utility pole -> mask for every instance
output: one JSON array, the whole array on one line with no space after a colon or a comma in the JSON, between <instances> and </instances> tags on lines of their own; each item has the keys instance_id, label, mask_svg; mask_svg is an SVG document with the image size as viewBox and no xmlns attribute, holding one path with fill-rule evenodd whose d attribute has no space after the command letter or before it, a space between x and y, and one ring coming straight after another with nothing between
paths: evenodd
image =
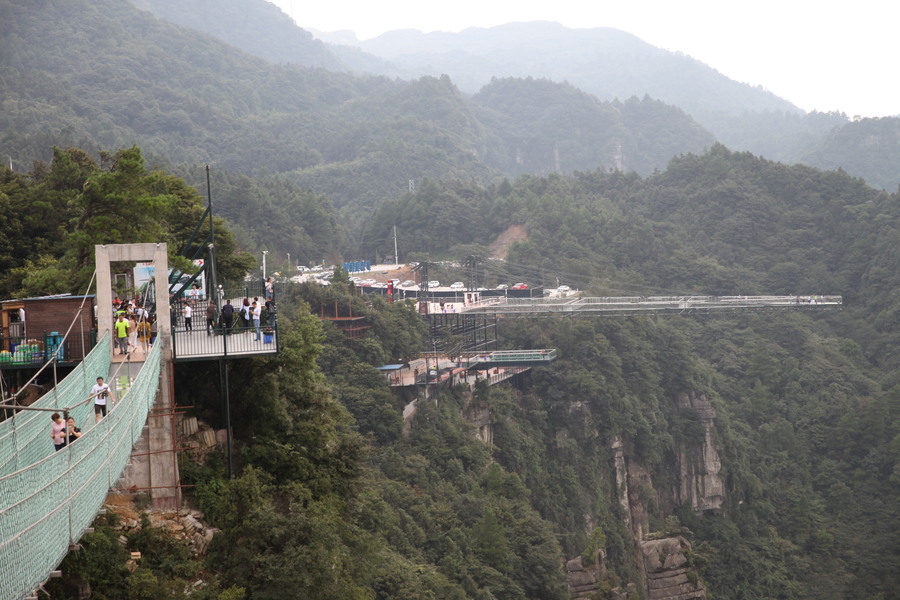
<instances>
[{"instance_id":1,"label":"utility pole","mask_svg":"<svg viewBox=\"0 0 900 600\"><path fill-rule=\"evenodd\" d=\"M226 435L226 449L228 468L228 476L231 480L234 474L233 465L233 445L230 412L230 387L228 370L227 337L228 331L223 329L222 333L223 343L223 354L218 361L220 391L224 412ZM213 205L211 192L210 173L209 164L206 168L210 225L210 235L208 272L210 276L210 292L207 300L214 302L218 314L224 302L224 292L218 284L216 273Z\"/></svg>"},{"instance_id":2,"label":"utility pole","mask_svg":"<svg viewBox=\"0 0 900 600\"><path fill-rule=\"evenodd\" d=\"M421 308L424 304L424 314L427 315L430 311L429 304L428 268L429 264L427 261L422 261L417 268L420 276L419 290L420 314ZM425 354L426 361L425 362L426 367L425 374L425 392L427 398L428 389L428 385L430 381L430 372L429 355L428 351L431 346L432 337L431 332L431 324L426 315L426 323L428 324L427 342L427 346Z\"/></svg>"},{"instance_id":3,"label":"utility pole","mask_svg":"<svg viewBox=\"0 0 900 600\"><path fill-rule=\"evenodd\" d=\"M397 244L397 237L396 224L393 228L394 248L394 264L399 266L399 260Z\"/></svg>"}]
</instances>

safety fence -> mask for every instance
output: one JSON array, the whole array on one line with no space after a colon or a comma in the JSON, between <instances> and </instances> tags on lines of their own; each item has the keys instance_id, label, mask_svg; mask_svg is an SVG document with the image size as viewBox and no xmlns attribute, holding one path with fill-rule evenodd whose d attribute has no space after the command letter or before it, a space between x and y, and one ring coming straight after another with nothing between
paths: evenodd
<instances>
[{"instance_id":1,"label":"safety fence","mask_svg":"<svg viewBox=\"0 0 900 600\"><path fill-rule=\"evenodd\" d=\"M136 378L99 423L93 424L91 402L70 412L87 431L60 450L54 451L50 437L50 420L45 413L35 413L37 424L23 418L14 427L8 426L1 432L8 444L0 447L24 455L15 459L15 465L28 465L0 477L0 598L24 598L46 579L90 525L103 503L109 489L116 484L142 431L159 386L161 349L158 343L152 349ZM90 388L97 375L108 372L110 356L109 340L104 338L82 364L84 372L75 371L41 399L50 407L73 406L88 396ZM13 441L21 437L26 423L29 430L27 443L17 446Z\"/></svg>"},{"instance_id":2,"label":"safety fence","mask_svg":"<svg viewBox=\"0 0 900 600\"><path fill-rule=\"evenodd\" d=\"M26 410L17 413L0 423L0 477L19 470L36 462L54 451L50 433L50 415L46 412ZM61 413L63 408L71 408L70 414L78 426L82 427L93 413L93 402L85 402L98 376L106 377L109 371L111 356L108 335L92 349L84 360L50 391L33 404L33 408L51 409L55 408Z\"/></svg>"}]
</instances>

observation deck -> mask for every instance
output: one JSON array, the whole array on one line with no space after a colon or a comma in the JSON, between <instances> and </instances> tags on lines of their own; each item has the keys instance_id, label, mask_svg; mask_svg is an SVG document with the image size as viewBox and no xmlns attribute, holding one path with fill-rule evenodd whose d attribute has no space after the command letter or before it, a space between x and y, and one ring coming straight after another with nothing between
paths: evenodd
<instances>
[{"instance_id":1,"label":"observation deck","mask_svg":"<svg viewBox=\"0 0 900 600\"><path fill-rule=\"evenodd\" d=\"M539 366L549 364L557 358L557 349L534 349L532 350L498 350L480 353L473 353L461 356L458 360L460 366L468 370L479 370L500 367Z\"/></svg>"}]
</instances>

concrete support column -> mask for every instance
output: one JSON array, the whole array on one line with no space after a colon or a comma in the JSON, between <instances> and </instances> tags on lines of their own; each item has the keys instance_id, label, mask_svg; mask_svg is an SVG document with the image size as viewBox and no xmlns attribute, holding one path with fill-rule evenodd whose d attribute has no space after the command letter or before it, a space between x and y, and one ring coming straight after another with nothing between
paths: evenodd
<instances>
[{"instance_id":1,"label":"concrete support column","mask_svg":"<svg viewBox=\"0 0 900 600\"><path fill-rule=\"evenodd\" d=\"M138 244L104 245L95 246L97 277L98 335L102 335L113 328L112 286L111 262L152 262L154 266L155 299L157 326L157 343L162 351L159 392L148 418L148 426L137 445L134 458L122 477L122 487L149 492L155 508L178 508L181 502L180 483L176 450L177 443L174 395L172 337L171 315L169 309L167 244L142 243ZM113 349L111 345L109 349L112 357Z\"/></svg>"}]
</instances>

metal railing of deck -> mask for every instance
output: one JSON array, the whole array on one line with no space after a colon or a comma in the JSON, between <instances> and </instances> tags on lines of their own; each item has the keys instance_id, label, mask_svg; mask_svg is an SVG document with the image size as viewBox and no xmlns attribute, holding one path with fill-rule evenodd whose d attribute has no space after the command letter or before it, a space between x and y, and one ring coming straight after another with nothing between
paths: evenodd
<instances>
[{"instance_id":1,"label":"metal railing of deck","mask_svg":"<svg viewBox=\"0 0 900 600\"><path fill-rule=\"evenodd\" d=\"M277 353L279 347L278 343L277 324L273 327L261 327L259 341L254 328L232 327L229 331L222 326L218 326L208 335L204 324L200 327L189 330L182 326L173 328L173 349L174 359L178 361L198 360Z\"/></svg>"},{"instance_id":2,"label":"metal railing of deck","mask_svg":"<svg viewBox=\"0 0 900 600\"><path fill-rule=\"evenodd\" d=\"M251 287L235 290L220 290L219 295L230 301L234 309L231 327L227 327L221 314L221 307L225 304L223 298L217 306L215 320L211 328L207 326L206 310L210 303L208 299L191 300L187 299L177 301L172 308L172 326L173 352L175 361L206 360L229 357L248 356L277 353L279 348L276 312L270 314L264 307L260 321L259 341L256 337L256 331L251 322L248 326L243 326L239 311L244 297L250 297L243 294L250 292ZM191 329L187 328L183 313L184 304L189 302L193 310Z\"/></svg>"},{"instance_id":3,"label":"metal railing of deck","mask_svg":"<svg viewBox=\"0 0 900 600\"><path fill-rule=\"evenodd\" d=\"M533 364L549 363L557 359L557 349L528 349L526 350L497 350L488 352L468 354L460 357L459 363L467 368L480 367L490 367L496 365L511 365L528 363Z\"/></svg>"}]
</instances>

